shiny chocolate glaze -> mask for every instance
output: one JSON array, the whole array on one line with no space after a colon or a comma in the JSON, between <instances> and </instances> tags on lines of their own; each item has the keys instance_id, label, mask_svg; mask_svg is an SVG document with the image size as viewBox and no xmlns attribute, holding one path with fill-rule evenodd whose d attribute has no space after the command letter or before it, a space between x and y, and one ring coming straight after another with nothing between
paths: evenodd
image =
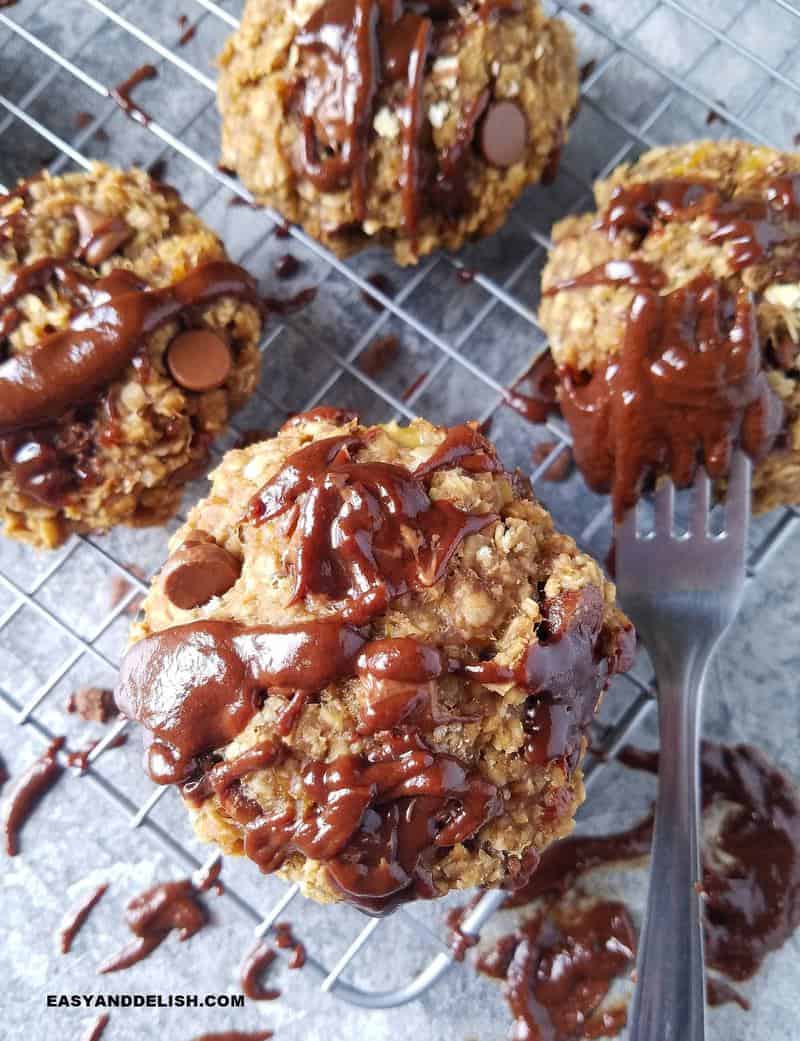
<instances>
[{"instance_id":1,"label":"shiny chocolate glaze","mask_svg":"<svg viewBox=\"0 0 800 1041\"><path fill-rule=\"evenodd\" d=\"M569 370L562 371L561 409L573 433L575 459L590 487L598 491L611 491L615 516L619 520L637 500L646 478L667 471L679 488L690 485L700 461L714 480L726 476L737 443L754 460L762 459L775 443L783 423L783 406L765 377L753 297L743 288L733 300L720 283L702 275L685 287L664 296L642 289L633 300L621 352L587 377Z\"/></svg>"},{"instance_id":2,"label":"shiny chocolate glaze","mask_svg":"<svg viewBox=\"0 0 800 1041\"><path fill-rule=\"evenodd\" d=\"M14 783L3 805L3 819L6 849L9 856L16 856L19 851L18 833L35 807L60 776L63 768L58 760L58 753L64 743L64 737L58 737L51 742L47 750L33 761Z\"/></svg>"},{"instance_id":3,"label":"shiny chocolate glaze","mask_svg":"<svg viewBox=\"0 0 800 1041\"><path fill-rule=\"evenodd\" d=\"M135 937L129 944L102 964L97 971L102 974L123 970L142 960L155 950L173 930L177 931L179 940L184 941L200 930L207 922L207 913L198 898L198 891L189 878L157 885L134 897L127 905L125 915L126 924Z\"/></svg>"},{"instance_id":4,"label":"shiny chocolate glaze","mask_svg":"<svg viewBox=\"0 0 800 1041\"><path fill-rule=\"evenodd\" d=\"M515 933L502 937L491 951L478 959L477 968L486 974L504 981L504 993L514 1018L513 1041L573 1041L577 1039L605 1037L618 1032L627 1022L624 1007L600 1008L614 980L634 965L636 951L636 933L625 905L614 902L594 902L552 912L542 912L521 925Z\"/></svg>"}]
</instances>

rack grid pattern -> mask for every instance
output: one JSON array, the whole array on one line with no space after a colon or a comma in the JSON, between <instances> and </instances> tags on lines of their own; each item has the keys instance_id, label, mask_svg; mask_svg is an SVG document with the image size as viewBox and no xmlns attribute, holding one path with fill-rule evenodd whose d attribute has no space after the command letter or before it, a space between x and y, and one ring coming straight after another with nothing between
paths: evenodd
<instances>
[{"instance_id":1,"label":"rack grid pattern","mask_svg":"<svg viewBox=\"0 0 800 1041\"><path fill-rule=\"evenodd\" d=\"M698 136L741 136L776 147L791 147L800 128L787 119L800 94L800 8L790 0L642 0L625 6L607 0L590 5L567 2L547 4L576 30L583 60L582 107L552 200L542 188L528 192L496 240L454 256L434 256L409 273L389 269L401 285L395 294L371 284L363 260L340 261L294 226L289 235L320 282L312 311L270 323L264 342L266 375L255 401L232 428L232 440L249 421L269 416L271 423L325 400L354 406L376 421L428 412L449 421L473 417L514 428L527 451L542 432L519 433L519 420L503 406L504 389L547 349L535 316L537 273L545 258L550 220L591 204L591 181L648 147ZM36 6L23 0L17 9L0 14L0 63L12 60L20 71L10 96L0 91L0 169L9 183L44 162L53 173L86 166L94 156L125 165L137 156L121 154L111 128L116 125L147 154L146 165L167 162L167 177L211 223L232 218L231 196L250 203L248 192L216 165L215 84L211 62L223 37L237 26L243 0L185 0L194 35L184 48L177 45L183 30L156 0L40 0ZM147 586L127 561L124 539L74 538L26 582L18 559L3 546L0 556L0 641L26 610L68 647L25 698L1 684L0 703L18 724L32 728L45 742L53 736L40 711L58 684L83 660L114 671L118 662L107 638ZM331 966L309 951L309 966L320 975L322 988L363 1007L392 1007L419 996L447 971L455 959L445 936L436 934L403 908L392 918L370 920ZM391 930L399 917L440 949L421 972L400 987L379 992L358 984L358 957L377 929ZM127 724L121 720L92 751L84 780L191 872L202 868L197 858L151 815L159 800L176 795L157 786L140 802L103 773L103 758ZM79 553L89 553L106 573L122 583L123 595L88 631L70 626L47 593ZM617 712L603 729L586 773L589 782L653 703L653 686L645 665L615 682L608 700ZM587 494L577 478L563 489L538 483L540 495L586 548L596 548L609 534L611 513L606 503ZM798 525L799 511L785 509L754 526L749 575L756 582L761 567ZM111 97L111 88L145 60L157 66L160 78L136 93L151 121L133 128ZM376 338L393 331L414 345L387 379L361 368L362 354ZM252 241L235 258L263 275L265 242L282 218L266 209L247 216ZM228 886L226 896L252 921L257 935L266 934L299 894L292 885L266 913ZM77 27L68 47L49 37L36 13L57 3ZM124 71L104 69L102 45L109 33L129 39L132 63ZM556 419L544 431L554 447L532 472L534 485L569 445L568 430ZM462 924L463 931L476 934L502 901L502 894L486 893ZM369 301L333 344L322 331L362 296ZM510 352L495 359L481 342L490 326L512 331ZM55 109L47 99L72 92L95 111L77 121L72 102ZM662 58L662 42L670 32L678 42L678 61ZM753 20L773 31L759 34L757 48L747 26ZM159 100L166 88L174 95L162 122ZM291 371L282 379L275 371L284 364Z\"/></svg>"}]
</instances>

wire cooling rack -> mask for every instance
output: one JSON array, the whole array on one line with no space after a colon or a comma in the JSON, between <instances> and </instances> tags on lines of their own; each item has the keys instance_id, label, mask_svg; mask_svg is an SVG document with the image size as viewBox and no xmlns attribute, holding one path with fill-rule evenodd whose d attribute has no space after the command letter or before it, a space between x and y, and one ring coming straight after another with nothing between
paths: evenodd
<instances>
[{"instance_id":1,"label":"wire cooling rack","mask_svg":"<svg viewBox=\"0 0 800 1041\"><path fill-rule=\"evenodd\" d=\"M255 398L231 430L230 441L246 427L279 425L288 414L323 401L356 407L371 422L427 414L438 421L489 420L506 462L530 471L532 443L553 443L532 475L540 497L583 547L600 554L608 541L611 514L605 501L588 493L577 475L557 486L539 480L569 445L569 433L558 419L533 429L503 405L503 392L547 346L536 320L538 280L554 218L589 206L592 180L651 146L703 136L737 136L788 149L798 141L800 9L789 0L647 0L549 4L576 30L583 64L582 106L555 186L529 190L499 234L456 255L427 258L417 269L400 272L377 250L343 263L295 227L282 244L269 234L281 220L275 213L230 206L231 199L250 201L245 189L218 167L213 58L241 14L242 1L185 0L180 25L173 5L154 0L22 0L0 18L0 179L8 184L46 164L52 172L88 166L90 157L117 163L166 164L165 177L222 233L232 254L269 285L274 258L289 246L300 256L318 296L305 310L269 325L264 343L264 378ZM81 662L114 672L129 611L147 584L131 562L139 545L132 533L73 540L63 550L42 559L6 542L0 549L0 650L4 654L31 620L50 649L36 652L29 677L18 654L13 679L1 671L0 701L16 721L49 741L54 731L43 710L54 691ZM340 954L326 960L309 947L308 965L321 977L321 987L356 1005L384 1009L418 997L446 972L455 959L445 936L403 908L388 919L370 919ZM106 769L108 748L127 724L122 720L93 750L83 779L190 872L203 867L194 852L153 814L161 799L178 798L171 789L156 787L142 798ZM395 930L400 921L439 950L416 976L387 991L367 988L360 956L377 930ZM652 677L645 660L612 686L587 772L588 783L653 703ZM118 601L76 625L61 591L80 585L87 572L122 583ZM755 582L764 561L798 525L798 511L783 510L754 525L749 575ZM303 902L293 885L266 911L228 882L225 895L264 935L292 905L302 932ZM141 125L126 119L111 97L111 89L144 61L157 66L159 78L140 87L135 99L151 118ZM400 357L380 373L362 365L368 345L387 334L399 337ZM463 931L477 934L503 898L488 892L464 921ZM381 269L390 282L369 281ZM151 573L161 561L157 553L149 561Z\"/></svg>"}]
</instances>

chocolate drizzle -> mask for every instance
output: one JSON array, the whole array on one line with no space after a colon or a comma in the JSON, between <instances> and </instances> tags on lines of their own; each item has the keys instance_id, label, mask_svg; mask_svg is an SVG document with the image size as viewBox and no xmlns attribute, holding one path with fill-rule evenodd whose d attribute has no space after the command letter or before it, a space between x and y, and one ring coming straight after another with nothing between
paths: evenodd
<instances>
[{"instance_id":1,"label":"chocolate drizzle","mask_svg":"<svg viewBox=\"0 0 800 1041\"><path fill-rule=\"evenodd\" d=\"M281 995L281 990L274 988L269 988L264 985L262 978L274 961L277 956L264 940L258 940L244 958L240 968L240 985L245 996L254 1001L270 1001L278 999Z\"/></svg>"},{"instance_id":2,"label":"chocolate drizzle","mask_svg":"<svg viewBox=\"0 0 800 1041\"><path fill-rule=\"evenodd\" d=\"M593 490L612 492L617 521L636 501L647 478L667 472L678 486L691 485L697 465L703 463L714 480L726 476L736 444L757 463L772 449L781 431L784 417L781 402L769 385L763 368L769 360L759 339L754 299L741 289L734 299L724 284L705 275L661 297L659 293L667 283L665 273L642 259L613 260L546 289L545 295L600 285L627 285L638 290L631 305L622 351L590 375L562 369L561 408L573 432L576 460ZM786 248L795 249L800 241L800 175L785 175L767 180L758 191L729 197L715 184L699 179L654 180L617 187L594 227L614 239L625 233L637 248L649 234L670 223L705 222L704 236L711 243L728 246L726 257L735 271L760 263L770 263L780 276L785 278Z\"/></svg>"},{"instance_id":3,"label":"chocolate drizzle","mask_svg":"<svg viewBox=\"0 0 800 1041\"><path fill-rule=\"evenodd\" d=\"M73 941L92 911L102 898L108 888L108 884L102 884L93 890L81 901L67 913L59 930L59 941L61 953L66 955L71 949Z\"/></svg>"},{"instance_id":4,"label":"chocolate drizzle","mask_svg":"<svg viewBox=\"0 0 800 1041\"><path fill-rule=\"evenodd\" d=\"M617 520L636 502L646 478L653 473L668 472L678 487L690 486L700 461L714 480L726 476L736 442L754 461L763 458L775 443L783 422L783 408L762 370L762 356L753 298L743 289L733 301L720 284L703 275L687 286L664 296L640 290L632 303L622 351L588 378L566 369L562 373L561 409L573 432L575 458L589 485L597 491L611 491Z\"/></svg>"},{"instance_id":5,"label":"chocolate drizzle","mask_svg":"<svg viewBox=\"0 0 800 1041\"><path fill-rule=\"evenodd\" d=\"M13 785L3 807L4 830L6 843L6 850L9 856L15 856L19 853L18 832L40 800L58 779L62 771L62 767L58 760L58 753L64 743L64 737L58 737L53 740L46 751L34 761L21 775Z\"/></svg>"},{"instance_id":6,"label":"chocolate drizzle","mask_svg":"<svg viewBox=\"0 0 800 1041\"><path fill-rule=\"evenodd\" d=\"M298 69L290 91L290 108L299 114L303 127L302 143L296 160L304 175L322 192L350 189L355 223L365 220L369 159L369 145L378 90L385 84L401 125L400 185L405 230L415 248L423 199L428 198L453 213L463 209L467 201L465 167L478 122L487 105L489 92L484 90L460 115L455 142L434 161L427 161L423 145L430 141L430 128L423 105L423 86L427 63L437 52L437 40L457 12L452 3L428 0L325 0L295 38L299 53ZM520 11L518 4L499 0L478 5L480 17L487 19Z\"/></svg>"},{"instance_id":7,"label":"chocolate drizzle","mask_svg":"<svg viewBox=\"0 0 800 1041\"><path fill-rule=\"evenodd\" d=\"M134 897L127 905L125 915L126 924L135 937L128 945L97 968L99 973L105 974L126 969L145 958L163 942L172 930L177 930L179 940L184 941L201 929L207 923L207 913L197 897L197 889L188 878L157 885Z\"/></svg>"},{"instance_id":8,"label":"chocolate drizzle","mask_svg":"<svg viewBox=\"0 0 800 1041\"><path fill-rule=\"evenodd\" d=\"M542 912L523 924L515 933L502 937L492 951L480 957L476 967L485 974L504 980L504 992L515 1021L512 1033L513 1041L575 1041L582 1038L598 1038L617 1033L626 1023L625 1007L601 1008L613 981L634 963L636 951L636 933L625 905L614 902L596 902L591 904Z\"/></svg>"},{"instance_id":9,"label":"chocolate drizzle","mask_svg":"<svg viewBox=\"0 0 800 1041\"><path fill-rule=\"evenodd\" d=\"M48 335L29 352L12 355L0 364L0 462L13 471L17 485L32 498L57 509L80 485L92 481L92 421L85 409L108 384L117 379L143 346L144 339L161 326L227 294L257 302L255 282L239 267L227 262L212 262L198 267L174 285L153 291L128 270L118 270L94 281L72 262L46 257L17 270L0 285L0 312L8 311L23 295L42 290L55 278L74 301L77 311L64 329Z\"/></svg>"},{"instance_id":10,"label":"chocolate drizzle","mask_svg":"<svg viewBox=\"0 0 800 1041\"><path fill-rule=\"evenodd\" d=\"M257 525L292 512L287 535L295 547L293 568L295 581L292 603L311 595L322 595L337 603L340 617L361 626L385 608L389 601L411 589L430 587L438 581L463 540L497 520L494 514L467 514L445 500L430 500L423 480L442 467L459 465L474 472L496 472L500 467L489 443L469 425L451 429L446 443L413 474L398 465L380 462L360 463L352 458L364 442L356 435L341 435L314 442L296 452L251 501L249 516ZM411 540L417 544L412 553L408 546ZM302 507L295 508L303 496Z\"/></svg>"}]
</instances>

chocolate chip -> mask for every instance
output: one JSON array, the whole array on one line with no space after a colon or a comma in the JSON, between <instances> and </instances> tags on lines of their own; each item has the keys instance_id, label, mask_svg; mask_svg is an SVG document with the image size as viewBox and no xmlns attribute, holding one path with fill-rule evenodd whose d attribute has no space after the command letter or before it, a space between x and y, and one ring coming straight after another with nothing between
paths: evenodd
<instances>
[{"instance_id":1,"label":"chocolate chip","mask_svg":"<svg viewBox=\"0 0 800 1041\"><path fill-rule=\"evenodd\" d=\"M133 229L121 218L108 216L83 205L76 205L73 211L78 225L79 239L79 252L88 264L95 266L107 259L134 235Z\"/></svg>"},{"instance_id":2,"label":"chocolate chip","mask_svg":"<svg viewBox=\"0 0 800 1041\"><path fill-rule=\"evenodd\" d=\"M523 158L527 143L527 121L524 112L515 102L504 100L491 104L483 120L480 132L480 142L481 150L487 162L494 166L503 168L512 166Z\"/></svg>"},{"instance_id":3,"label":"chocolate chip","mask_svg":"<svg viewBox=\"0 0 800 1041\"><path fill-rule=\"evenodd\" d=\"M221 596L231 588L239 578L241 567L240 561L204 532L195 532L169 559L161 572L161 581L164 592L173 605L184 610L201 606L216 596Z\"/></svg>"},{"instance_id":4,"label":"chocolate chip","mask_svg":"<svg viewBox=\"0 0 800 1041\"><path fill-rule=\"evenodd\" d=\"M196 329L179 334L170 344L167 351L166 360L170 373L178 384L186 390L197 392L204 392L221 386L225 381L231 369L232 360L229 346L219 335L208 330Z\"/></svg>"}]
</instances>

